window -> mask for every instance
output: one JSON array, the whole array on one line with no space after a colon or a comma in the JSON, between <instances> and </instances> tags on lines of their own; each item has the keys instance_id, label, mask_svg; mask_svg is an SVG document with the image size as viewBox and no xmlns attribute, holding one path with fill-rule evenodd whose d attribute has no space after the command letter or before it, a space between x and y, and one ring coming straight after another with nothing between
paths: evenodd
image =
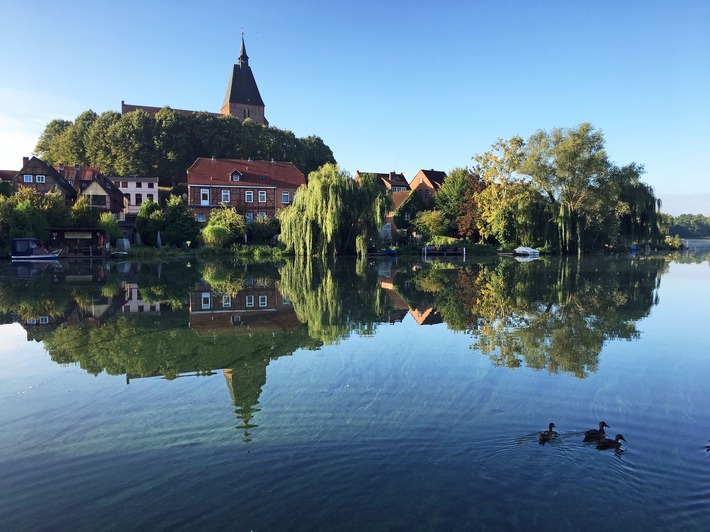
<instances>
[{"instance_id":1,"label":"window","mask_svg":"<svg viewBox=\"0 0 710 532\"><path fill-rule=\"evenodd\" d=\"M36 182L39 183L44 183L46 182L45 175L37 175L36 178Z\"/></svg>"},{"instance_id":2,"label":"window","mask_svg":"<svg viewBox=\"0 0 710 532\"><path fill-rule=\"evenodd\" d=\"M231 295L223 295L222 300L222 306L226 308L229 307L231 307L232 302L231 297Z\"/></svg>"},{"instance_id":3,"label":"window","mask_svg":"<svg viewBox=\"0 0 710 532\"><path fill-rule=\"evenodd\" d=\"M198 213L197 216L197 221L200 222L205 222L205 214L203 213Z\"/></svg>"},{"instance_id":4,"label":"window","mask_svg":"<svg viewBox=\"0 0 710 532\"><path fill-rule=\"evenodd\" d=\"M154 183L152 182L148 182L147 185L147 187L152 189L153 187L154 189Z\"/></svg>"},{"instance_id":5,"label":"window","mask_svg":"<svg viewBox=\"0 0 710 532\"><path fill-rule=\"evenodd\" d=\"M24 181L25 183L29 183L33 182L33 175L24 174Z\"/></svg>"},{"instance_id":6,"label":"window","mask_svg":"<svg viewBox=\"0 0 710 532\"><path fill-rule=\"evenodd\" d=\"M209 309L211 305L211 293L209 292L202 292L201 297L201 303L202 309Z\"/></svg>"},{"instance_id":7,"label":"window","mask_svg":"<svg viewBox=\"0 0 710 532\"><path fill-rule=\"evenodd\" d=\"M154 195L152 194L147 194L146 196L147 200L152 201L154 201Z\"/></svg>"},{"instance_id":8,"label":"window","mask_svg":"<svg viewBox=\"0 0 710 532\"><path fill-rule=\"evenodd\" d=\"M231 174L231 179L233 182L237 182L240 181L240 175L239 171L235 171L235 172Z\"/></svg>"},{"instance_id":9,"label":"window","mask_svg":"<svg viewBox=\"0 0 710 532\"><path fill-rule=\"evenodd\" d=\"M136 188L142 188L142 182L138 181L135 184Z\"/></svg>"},{"instance_id":10,"label":"window","mask_svg":"<svg viewBox=\"0 0 710 532\"><path fill-rule=\"evenodd\" d=\"M128 182L120 182L120 187L123 188L128 188Z\"/></svg>"},{"instance_id":11,"label":"window","mask_svg":"<svg viewBox=\"0 0 710 532\"><path fill-rule=\"evenodd\" d=\"M261 203L265 203L267 199L267 194L265 190L259 190L258 193L258 201Z\"/></svg>"},{"instance_id":12,"label":"window","mask_svg":"<svg viewBox=\"0 0 710 532\"><path fill-rule=\"evenodd\" d=\"M142 194L136 194L135 197L135 205L139 206L142 205L143 200L142 198Z\"/></svg>"},{"instance_id":13,"label":"window","mask_svg":"<svg viewBox=\"0 0 710 532\"><path fill-rule=\"evenodd\" d=\"M245 215L245 219L247 223L252 223L254 218L254 216L252 212L247 212Z\"/></svg>"},{"instance_id":14,"label":"window","mask_svg":"<svg viewBox=\"0 0 710 532\"><path fill-rule=\"evenodd\" d=\"M427 189L425 191L425 197L429 197L430 195L430 191L431 190Z\"/></svg>"},{"instance_id":15,"label":"window","mask_svg":"<svg viewBox=\"0 0 710 532\"><path fill-rule=\"evenodd\" d=\"M30 318L25 322L29 325L35 325L37 322L36 318Z\"/></svg>"},{"instance_id":16,"label":"window","mask_svg":"<svg viewBox=\"0 0 710 532\"><path fill-rule=\"evenodd\" d=\"M247 203L252 203L253 201L253 191L249 190L245 191L244 201Z\"/></svg>"},{"instance_id":17,"label":"window","mask_svg":"<svg viewBox=\"0 0 710 532\"><path fill-rule=\"evenodd\" d=\"M404 220L406 221L410 221L411 218L410 213L406 212L405 214L404 212Z\"/></svg>"},{"instance_id":18,"label":"window","mask_svg":"<svg viewBox=\"0 0 710 532\"><path fill-rule=\"evenodd\" d=\"M205 206L209 205L210 192L209 189L200 189L200 204Z\"/></svg>"},{"instance_id":19,"label":"window","mask_svg":"<svg viewBox=\"0 0 710 532\"><path fill-rule=\"evenodd\" d=\"M39 321L40 324L47 324L49 323L49 319L48 316L40 316Z\"/></svg>"},{"instance_id":20,"label":"window","mask_svg":"<svg viewBox=\"0 0 710 532\"><path fill-rule=\"evenodd\" d=\"M230 190L222 190L221 193L221 201L224 203L229 203L230 201Z\"/></svg>"},{"instance_id":21,"label":"window","mask_svg":"<svg viewBox=\"0 0 710 532\"><path fill-rule=\"evenodd\" d=\"M267 305L268 299L266 295L260 295L259 298L259 307L266 307Z\"/></svg>"},{"instance_id":22,"label":"window","mask_svg":"<svg viewBox=\"0 0 710 532\"><path fill-rule=\"evenodd\" d=\"M246 307L249 308L254 307L254 296L252 295L247 295L246 298Z\"/></svg>"},{"instance_id":23,"label":"window","mask_svg":"<svg viewBox=\"0 0 710 532\"><path fill-rule=\"evenodd\" d=\"M288 191L283 191L282 194L282 204L289 204L290 200L290 195Z\"/></svg>"},{"instance_id":24,"label":"window","mask_svg":"<svg viewBox=\"0 0 710 532\"><path fill-rule=\"evenodd\" d=\"M266 212L264 211L259 211L258 214L258 218L262 219L265 218L266 218Z\"/></svg>"}]
</instances>

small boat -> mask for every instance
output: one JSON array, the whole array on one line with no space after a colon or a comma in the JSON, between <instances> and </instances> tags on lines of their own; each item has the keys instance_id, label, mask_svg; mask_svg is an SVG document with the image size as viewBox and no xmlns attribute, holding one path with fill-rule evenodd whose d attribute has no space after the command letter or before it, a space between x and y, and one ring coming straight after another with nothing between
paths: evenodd
<instances>
[{"instance_id":1,"label":"small boat","mask_svg":"<svg viewBox=\"0 0 710 532\"><path fill-rule=\"evenodd\" d=\"M518 256L535 257L539 256L539 251L533 248L521 246L514 249L514 255Z\"/></svg>"},{"instance_id":2,"label":"small boat","mask_svg":"<svg viewBox=\"0 0 710 532\"><path fill-rule=\"evenodd\" d=\"M36 238L16 238L11 241L11 260L35 261L46 260L52 261L56 260L61 252L61 249L51 251L46 249L40 240Z\"/></svg>"}]
</instances>

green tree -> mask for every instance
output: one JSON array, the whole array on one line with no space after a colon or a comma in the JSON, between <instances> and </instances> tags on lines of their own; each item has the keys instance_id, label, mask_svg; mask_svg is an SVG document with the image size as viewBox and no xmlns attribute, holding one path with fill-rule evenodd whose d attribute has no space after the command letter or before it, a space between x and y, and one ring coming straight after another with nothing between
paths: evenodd
<instances>
[{"instance_id":1,"label":"green tree","mask_svg":"<svg viewBox=\"0 0 710 532\"><path fill-rule=\"evenodd\" d=\"M117 221L114 217L112 213L108 212L102 212L99 217L99 221L98 226L105 231L109 236L110 241L115 244L116 240L122 237L122 232L120 227Z\"/></svg>"},{"instance_id":2,"label":"green tree","mask_svg":"<svg viewBox=\"0 0 710 532\"><path fill-rule=\"evenodd\" d=\"M419 213L426 210L427 206L418 194L413 190L396 210L393 217L394 222L399 231L408 229Z\"/></svg>"},{"instance_id":3,"label":"green tree","mask_svg":"<svg viewBox=\"0 0 710 532\"><path fill-rule=\"evenodd\" d=\"M115 170L120 175L152 175L156 164L154 144L154 121L144 110L137 110L122 115L120 119L110 127L109 134L113 138L115 143L113 149Z\"/></svg>"},{"instance_id":4,"label":"green tree","mask_svg":"<svg viewBox=\"0 0 710 532\"><path fill-rule=\"evenodd\" d=\"M471 192L470 188L471 172L468 168L455 168L448 173L440 189L436 194L434 198L434 203L437 209L443 213L447 220L447 224L451 229L456 229L458 225L457 220L461 213L464 200Z\"/></svg>"},{"instance_id":5,"label":"green tree","mask_svg":"<svg viewBox=\"0 0 710 532\"><path fill-rule=\"evenodd\" d=\"M420 211L412 224L420 233L429 236L446 236L451 228L450 222L442 211L436 210L431 211Z\"/></svg>"},{"instance_id":6,"label":"green tree","mask_svg":"<svg viewBox=\"0 0 710 532\"><path fill-rule=\"evenodd\" d=\"M71 120L59 119L52 119L46 126L39 138L33 153L34 155L50 164L55 164L59 162L55 158L55 145L58 139L72 124Z\"/></svg>"},{"instance_id":7,"label":"green tree","mask_svg":"<svg viewBox=\"0 0 710 532\"><path fill-rule=\"evenodd\" d=\"M167 203L164 213L164 225L161 231L161 237L163 244L172 244L179 247L185 241L195 242L200 234L200 225L187 207L184 201L179 196L171 195Z\"/></svg>"},{"instance_id":8,"label":"green tree","mask_svg":"<svg viewBox=\"0 0 710 532\"><path fill-rule=\"evenodd\" d=\"M525 146L525 155L517 171L529 176L533 184L550 202L557 227L562 251L568 252L576 250L579 256L584 248L583 236L588 213L587 207L594 204L590 197L598 189L596 185L608 174L609 164L604 147L603 133L588 123L584 123L577 127L568 129L556 128L549 133L541 130L532 135Z\"/></svg>"},{"instance_id":9,"label":"green tree","mask_svg":"<svg viewBox=\"0 0 710 532\"><path fill-rule=\"evenodd\" d=\"M299 187L294 202L280 213L282 231L281 238L287 249L304 256L320 255L324 256L353 253L365 254L368 242L375 239L391 203L389 198L375 176L367 174L362 176L359 183L333 164L326 164L319 170L310 174L308 185Z\"/></svg>"},{"instance_id":10,"label":"green tree","mask_svg":"<svg viewBox=\"0 0 710 532\"><path fill-rule=\"evenodd\" d=\"M115 167L116 151L115 146L116 142L112 132L116 132L115 124L120 121L121 115L114 111L107 111L98 116L89 127L85 144L86 152L86 156L91 166L99 167L104 175L112 175L117 173Z\"/></svg>"},{"instance_id":11,"label":"green tree","mask_svg":"<svg viewBox=\"0 0 710 532\"><path fill-rule=\"evenodd\" d=\"M80 196L71 208L71 224L73 227L84 228L90 228L97 227L99 223L99 213L90 206L89 199L85 196Z\"/></svg>"},{"instance_id":12,"label":"green tree","mask_svg":"<svg viewBox=\"0 0 710 532\"><path fill-rule=\"evenodd\" d=\"M164 215L158 204L151 200L145 200L142 204L137 215L136 222L136 229L145 245L154 246L157 244L157 233L163 229L165 224Z\"/></svg>"},{"instance_id":13,"label":"green tree","mask_svg":"<svg viewBox=\"0 0 710 532\"><path fill-rule=\"evenodd\" d=\"M246 230L246 223L244 215L239 214L234 208L223 205L221 207L212 210L207 224L202 231L203 238L206 244L219 247L225 247L236 243L243 240Z\"/></svg>"}]
</instances>

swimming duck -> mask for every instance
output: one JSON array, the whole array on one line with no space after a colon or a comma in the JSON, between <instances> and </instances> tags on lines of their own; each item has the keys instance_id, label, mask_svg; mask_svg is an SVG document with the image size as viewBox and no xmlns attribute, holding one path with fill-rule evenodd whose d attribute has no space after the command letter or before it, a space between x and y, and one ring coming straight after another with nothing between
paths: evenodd
<instances>
[{"instance_id":1,"label":"swimming duck","mask_svg":"<svg viewBox=\"0 0 710 532\"><path fill-rule=\"evenodd\" d=\"M606 438L600 439L597 443L597 448L600 449L621 449L621 441L627 442L621 434L617 434L614 439Z\"/></svg>"},{"instance_id":2,"label":"swimming duck","mask_svg":"<svg viewBox=\"0 0 710 532\"><path fill-rule=\"evenodd\" d=\"M539 443L542 445L554 438L557 434L553 429L556 425L553 423L549 423L548 430L542 431L539 434Z\"/></svg>"},{"instance_id":3,"label":"swimming duck","mask_svg":"<svg viewBox=\"0 0 710 532\"><path fill-rule=\"evenodd\" d=\"M603 421L599 421L599 429L593 429L587 430L584 434L584 440L586 441L595 440L599 440L604 439L606 435L603 427L611 428Z\"/></svg>"}]
</instances>

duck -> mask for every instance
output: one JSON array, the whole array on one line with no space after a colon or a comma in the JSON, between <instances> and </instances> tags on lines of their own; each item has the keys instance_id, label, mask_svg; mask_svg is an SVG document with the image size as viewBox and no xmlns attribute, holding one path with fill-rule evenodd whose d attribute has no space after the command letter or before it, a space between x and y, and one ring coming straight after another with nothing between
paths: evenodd
<instances>
[{"instance_id":1,"label":"duck","mask_svg":"<svg viewBox=\"0 0 710 532\"><path fill-rule=\"evenodd\" d=\"M597 449L621 449L621 441L627 442L626 441L622 434L617 434L614 439L606 438L600 439L597 443Z\"/></svg>"},{"instance_id":2,"label":"duck","mask_svg":"<svg viewBox=\"0 0 710 532\"><path fill-rule=\"evenodd\" d=\"M604 429L604 427L610 428L610 426L603 421L599 421L599 429L593 429L587 430L584 434L584 441L596 440L600 440L604 439L606 435Z\"/></svg>"},{"instance_id":3,"label":"duck","mask_svg":"<svg viewBox=\"0 0 710 532\"><path fill-rule=\"evenodd\" d=\"M557 434L553 429L555 428L555 424L550 422L547 430L540 432L538 437L540 445L544 445L547 442L554 438Z\"/></svg>"}]
</instances>

